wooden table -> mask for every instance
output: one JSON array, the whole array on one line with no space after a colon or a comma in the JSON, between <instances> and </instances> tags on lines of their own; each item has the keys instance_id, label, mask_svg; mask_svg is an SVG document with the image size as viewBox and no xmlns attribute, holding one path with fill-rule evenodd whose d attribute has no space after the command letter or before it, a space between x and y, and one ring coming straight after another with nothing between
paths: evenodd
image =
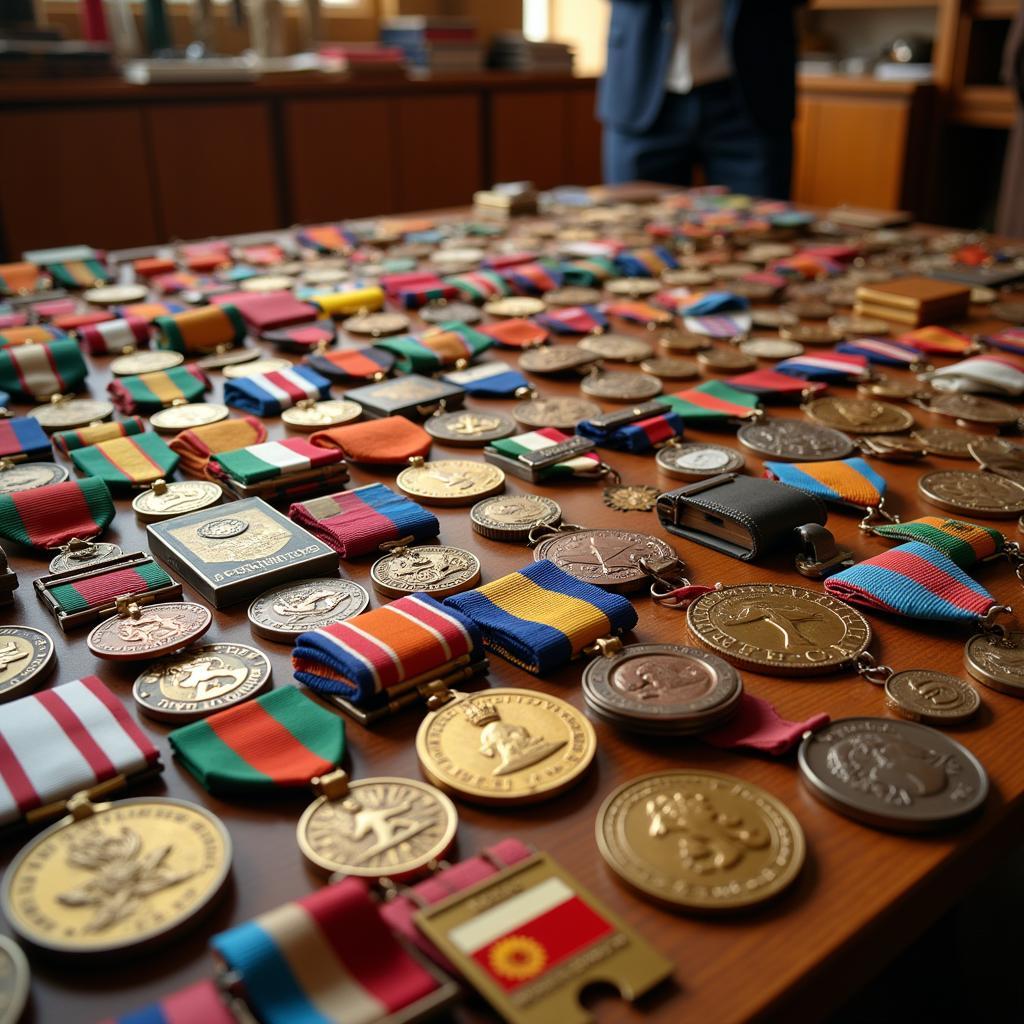
<instances>
[{"instance_id":1,"label":"wooden table","mask_svg":"<svg viewBox=\"0 0 1024 1024\"><path fill-rule=\"evenodd\" d=\"M555 800L521 809L490 809L459 802L458 856L468 856L505 835L516 836L553 856L676 964L675 980L639 1007L603 995L594 1010L601 1022L726 1022L757 1019L813 1020L835 1007L960 897L1010 846L1024 824L1024 703L980 686L985 705L974 722L953 734L982 759L993 786L982 815L958 830L914 838L861 827L818 802L800 782L793 755L780 760L713 749L696 740L634 736L595 721L599 744L596 762L581 784ZM593 832L596 810L613 787L647 772L683 767L727 772L767 788L795 813L807 834L808 858L798 882L776 902L732 917L702 918L661 909L621 886L598 854ZM308 868L295 842L295 823L310 798L306 794L228 802L212 798L171 760L166 727L140 716L140 725L161 749L166 767L162 780L132 793L170 794L206 805L225 820L234 842L233 884L226 896L195 930L149 955L104 966L32 956L32 1020L68 1024L124 1013L213 972L209 936L318 887L324 880ZM30 581L47 569L43 559L16 555L11 559L22 584L2 621L37 626L55 638L59 662L54 683L94 673L107 682L132 711L133 668L94 659L85 646L85 629L62 635L36 598ZM746 687L795 720L823 710L836 717L885 714L881 691L848 672L804 681L743 673ZM967 630L899 622L871 614L875 657L898 668L929 667L960 673ZM349 721L349 774L419 776L413 741L421 715L414 709L369 730ZM620 513L604 507L598 484L579 482L546 489L509 477L508 490L550 494L562 504L567 521L594 527L625 527L664 536L654 513ZM696 582L804 582L784 557L750 566L674 538ZM527 548L474 535L465 508L437 508L443 542L469 548L482 559L485 581L525 565L533 557ZM874 462L890 485L889 505L905 519L936 512L918 500L914 481L924 469L971 469L971 463L932 457L920 465ZM539 680L492 656L489 676L494 685L534 687L584 707L578 664ZM685 614L657 606L644 593L635 598L640 617L636 641L687 642ZM679 483L659 476L652 458L610 453L610 460L627 482L651 482L668 489ZM976 576L1004 603L1024 605L1019 584L1004 562L981 567ZM243 605L217 613L207 639L253 642ZM883 546L858 532L856 515L833 511L828 526L862 558ZM126 500L119 500L117 519L107 536L129 553L147 547ZM257 640L270 657L277 687L293 682L287 646ZM461 1023L494 1020L485 1004L471 999L454 1014ZM368 559L342 563L342 572L370 589ZM577 385L537 378L544 395L578 395ZM394 477L352 466L352 486ZM730 432L691 431L687 438L737 444ZM104 360L90 377L90 391L102 396L108 379ZM464 457L469 449L435 445L435 457ZM923 425L950 425L937 417L914 411ZM747 471L760 475L761 461L748 452ZM20 844L9 840L1 851L6 864ZM1017 537L1015 520L990 523ZM772 415L799 415L797 408L773 406ZM467 401L468 407L503 407L503 403ZM221 395L222 377L216 372L212 401ZM488 357L515 362L515 356L496 351ZM271 438L283 436L277 420L270 424ZM969 328L995 326L977 316Z\"/></svg>"}]
</instances>

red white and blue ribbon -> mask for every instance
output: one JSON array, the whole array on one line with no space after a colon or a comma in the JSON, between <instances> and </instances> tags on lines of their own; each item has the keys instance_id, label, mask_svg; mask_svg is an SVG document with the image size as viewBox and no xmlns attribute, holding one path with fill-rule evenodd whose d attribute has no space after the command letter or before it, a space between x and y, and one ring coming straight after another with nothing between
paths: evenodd
<instances>
[{"instance_id":1,"label":"red white and blue ribbon","mask_svg":"<svg viewBox=\"0 0 1024 1024\"><path fill-rule=\"evenodd\" d=\"M800 355L780 361L774 366L777 372L802 379L838 383L861 380L869 375L868 363L865 356L832 351L819 353L806 352Z\"/></svg>"},{"instance_id":2,"label":"red white and blue ribbon","mask_svg":"<svg viewBox=\"0 0 1024 1024\"><path fill-rule=\"evenodd\" d=\"M836 352L865 357L870 363L907 368L920 364L922 360L922 353L914 347L885 339L862 337L844 341L836 346Z\"/></svg>"},{"instance_id":3,"label":"red white and blue ribbon","mask_svg":"<svg viewBox=\"0 0 1024 1024\"><path fill-rule=\"evenodd\" d=\"M534 321L556 334L586 334L606 330L609 324L607 316L595 305L587 305L556 309L536 316Z\"/></svg>"},{"instance_id":4,"label":"red white and blue ribbon","mask_svg":"<svg viewBox=\"0 0 1024 1024\"><path fill-rule=\"evenodd\" d=\"M684 429L684 422L677 412L669 411L639 421L611 428L601 427L586 419L577 424L576 433L603 447L639 454L646 454L675 438L682 436Z\"/></svg>"},{"instance_id":5,"label":"red white and blue ribbon","mask_svg":"<svg viewBox=\"0 0 1024 1024\"><path fill-rule=\"evenodd\" d=\"M263 416L277 415L283 410L292 407L300 401L311 399L326 399L329 395L330 381L309 367L298 365L286 370L233 379L224 383L224 400L227 405Z\"/></svg>"},{"instance_id":6,"label":"red white and blue ribbon","mask_svg":"<svg viewBox=\"0 0 1024 1024\"><path fill-rule=\"evenodd\" d=\"M237 1019L228 1008L217 985L212 981L204 980L170 994L151 1004L120 1016L107 1018L99 1024L238 1024Z\"/></svg>"}]
</instances>

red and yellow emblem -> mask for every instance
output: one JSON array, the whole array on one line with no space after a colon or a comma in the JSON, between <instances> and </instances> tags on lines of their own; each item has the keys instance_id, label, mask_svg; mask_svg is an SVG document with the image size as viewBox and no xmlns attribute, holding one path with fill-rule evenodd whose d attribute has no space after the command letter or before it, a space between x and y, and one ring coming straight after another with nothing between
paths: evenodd
<instances>
[{"instance_id":1,"label":"red and yellow emblem","mask_svg":"<svg viewBox=\"0 0 1024 1024\"><path fill-rule=\"evenodd\" d=\"M538 976L544 969L548 961L548 955L543 945L534 938L524 935L511 935L494 944L490 949L488 958L489 966L493 973L514 982L523 982Z\"/></svg>"}]
</instances>

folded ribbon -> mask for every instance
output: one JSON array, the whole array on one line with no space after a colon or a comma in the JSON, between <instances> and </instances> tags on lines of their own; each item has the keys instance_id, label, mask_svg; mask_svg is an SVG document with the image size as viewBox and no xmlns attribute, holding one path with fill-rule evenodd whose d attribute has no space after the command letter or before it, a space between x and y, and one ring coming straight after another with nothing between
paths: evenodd
<instances>
[{"instance_id":1,"label":"folded ribbon","mask_svg":"<svg viewBox=\"0 0 1024 1024\"><path fill-rule=\"evenodd\" d=\"M402 416L394 416L344 425L316 432L309 438L315 446L338 448L349 462L376 464L405 464L412 456L425 456L431 448L431 437L421 426Z\"/></svg>"},{"instance_id":2,"label":"folded ribbon","mask_svg":"<svg viewBox=\"0 0 1024 1024\"><path fill-rule=\"evenodd\" d=\"M115 511L109 489L103 481L93 476L83 479L51 484L29 490L0 495L0 537L24 545L46 550L57 548L74 538L87 539L101 534L112 521Z\"/></svg>"},{"instance_id":3,"label":"folded ribbon","mask_svg":"<svg viewBox=\"0 0 1024 1024\"><path fill-rule=\"evenodd\" d=\"M199 478L204 477L212 455L264 441L267 435L266 425L254 417L244 416L239 418L232 418L182 431L172 439L169 446L180 456L180 469L187 475Z\"/></svg>"},{"instance_id":4,"label":"folded ribbon","mask_svg":"<svg viewBox=\"0 0 1024 1024\"><path fill-rule=\"evenodd\" d=\"M151 484L156 480L169 478L177 468L179 457L160 436L153 433L140 433L134 436L118 437L73 450L68 454L78 470L87 476L103 480L114 493Z\"/></svg>"},{"instance_id":5,"label":"folded ribbon","mask_svg":"<svg viewBox=\"0 0 1024 1024\"><path fill-rule=\"evenodd\" d=\"M329 398L330 381L309 367L299 365L285 370L228 380L224 387L224 400L227 405L263 416L274 416L304 400Z\"/></svg>"}]
</instances>

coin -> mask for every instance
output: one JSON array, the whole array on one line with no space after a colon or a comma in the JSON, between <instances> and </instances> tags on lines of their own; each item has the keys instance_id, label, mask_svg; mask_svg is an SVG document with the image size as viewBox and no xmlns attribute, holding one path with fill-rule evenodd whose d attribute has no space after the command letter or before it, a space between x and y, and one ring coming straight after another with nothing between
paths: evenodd
<instances>
[{"instance_id":1,"label":"coin","mask_svg":"<svg viewBox=\"0 0 1024 1024\"><path fill-rule=\"evenodd\" d=\"M292 368L293 364L289 360L275 357L268 357L245 361L237 364L223 366L223 377L231 379L238 379L260 374L266 374L274 372L278 372Z\"/></svg>"},{"instance_id":2,"label":"coin","mask_svg":"<svg viewBox=\"0 0 1024 1024\"><path fill-rule=\"evenodd\" d=\"M852 607L826 594L791 585L758 583L727 586L701 596L687 608L687 624L693 637L735 664L771 675L811 675L831 672L850 664L868 647L872 634L867 620Z\"/></svg>"},{"instance_id":3,"label":"coin","mask_svg":"<svg viewBox=\"0 0 1024 1024\"><path fill-rule=\"evenodd\" d=\"M320 869L352 876L403 881L441 860L452 846L458 823L457 812L450 799L433 786L406 778L379 777L349 782L344 798L332 799L322 795L306 809L297 825L297 841L304 855Z\"/></svg>"},{"instance_id":4,"label":"coin","mask_svg":"<svg viewBox=\"0 0 1024 1024\"><path fill-rule=\"evenodd\" d=\"M246 278L239 283L240 290L255 293L261 293L281 291L289 291L295 283L291 276L280 274L269 275L269 274Z\"/></svg>"},{"instance_id":5,"label":"coin","mask_svg":"<svg viewBox=\"0 0 1024 1024\"><path fill-rule=\"evenodd\" d=\"M783 310L792 314L800 320L825 320L833 316L835 308L829 303L812 299L807 299L789 303L782 307Z\"/></svg>"},{"instance_id":6,"label":"coin","mask_svg":"<svg viewBox=\"0 0 1024 1024\"><path fill-rule=\"evenodd\" d=\"M84 291L81 296L84 301L97 305L121 305L143 301L146 297L147 291L146 287L140 284L115 284L96 287Z\"/></svg>"},{"instance_id":7,"label":"coin","mask_svg":"<svg viewBox=\"0 0 1024 1024\"><path fill-rule=\"evenodd\" d=\"M399 546L373 563L370 573L374 589L388 597L398 597L413 593L427 593L436 598L452 595L474 587L480 580L481 568L479 560L469 551L446 545Z\"/></svg>"},{"instance_id":8,"label":"coin","mask_svg":"<svg viewBox=\"0 0 1024 1024\"><path fill-rule=\"evenodd\" d=\"M543 301L550 306L566 307L592 305L599 303L602 298L602 293L598 289L582 286L565 286L543 294Z\"/></svg>"},{"instance_id":9,"label":"coin","mask_svg":"<svg viewBox=\"0 0 1024 1024\"><path fill-rule=\"evenodd\" d=\"M626 335L605 333L589 335L577 342L578 347L599 357L606 360L632 363L639 362L653 354L652 346L645 341Z\"/></svg>"},{"instance_id":10,"label":"coin","mask_svg":"<svg viewBox=\"0 0 1024 1024\"><path fill-rule=\"evenodd\" d=\"M5 468L0 468L0 495L26 491L52 484L66 481L71 476L67 469L54 463L47 462L15 463Z\"/></svg>"},{"instance_id":11,"label":"coin","mask_svg":"<svg viewBox=\"0 0 1024 1024\"><path fill-rule=\"evenodd\" d=\"M863 397L870 398L892 399L898 401L908 401L918 397L930 390L929 386L915 379L903 379L880 375L877 379L869 380L859 383L857 387L857 393Z\"/></svg>"},{"instance_id":12,"label":"coin","mask_svg":"<svg viewBox=\"0 0 1024 1024\"><path fill-rule=\"evenodd\" d=\"M150 416L150 423L158 433L176 433L183 430L218 422L227 418L230 413L228 407L219 403L188 403L163 409Z\"/></svg>"},{"instance_id":13,"label":"coin","mask_svg":"<svg viewBox=\"0 0 1024 1024\"><path fill-rule=\"evenodd\" d=\"M530 296L508 296L489 300L483 307L483 311L492 316L504 318L527 318L544 312L546 305L543 300Z\"/></svg>"},{"instance_id":14,"label":"coin","mask_svg":"<svg viewBox=\"0 0 1024 1024\"><path fill-rule=\"evenodd\" d=\"M345 318L341 324L342 328L349 333L378 337L400 333L409 329L410 321L406 314L387 312L371 312L358 314Z\"/></svg>"},{"instance_id":15,"label":"coin","mask_svg":"<svg viewBox=\"0 0 1024 1024\"><path fill-rule=\"evenodd\" d=\"M37 629L13 625L0 627L0 703L19 697L36 688L52 669L55 663L54 645L49 636Z\"/></svg>"},{"instance_id":16,"label":"coin","mask_svg":"<svg viewBox=\"0 0 1024 1024\"><path fill-rule=\"evenodd\" d=\"M538 691L502 687L456 697L423 719L416 737L417 754L424 776L439 788L476 802L495 804L529 803L551 798L573 785L591 763L596 750L596 737L593 727L571 704Z\"/></svg>"},{"instance_id":17,"label":"coin","mask_svg":"<svg viewBox=\"0 0 1024 1024\"><path fill-rule=\"evenodd\" d=\"M580 371L597 363L598 356L580 349L574 345L552 345L550 346L537 346L527 350L519 357L518 364L520 368L528 372L540 374L559 374L574 370Z\"/></svg>"},{"instance_id":18,"label":"coin","mask_svg":"<svg viewBox=\"0 0 1024 1024\"><path fill-rule=\"evenodd\" d=\"M804 347L797 342L770 338L752 338L739 343L738 347L741 352L756 359L777 360L799 356L804 352Z\"/></svg>"},{"instance_id":19,"label":"coin","mask_svg":"<svg viewBox=\"0 0 1024 1024\"><path fill-rule=\"evenodd\" d=\"M340 425L356 420L362 415L362 407L356 402L345 399L302 402L281 412L281 420L292 429L305 433Z\"/></svg>"},{"instance_id":20,"label":"coin","mask_svg":"<svg viewBox=\"0 0 1024 1024\"><path fill-rule=\"evenodd\" d=\"M696 360L699 366L706 370L717 372L741 372L753 369L756 365L755 359L737 347L726 348L720 347L705 350L697 353Z\"/></svg>"},{"instance_id":21,"label":"coin","mask_svg":"<svg viewBox=\"0 0 1024 1024\"><path fill-rule=\"evenodd\" d=\"M479 322L482 318L482 313L477 307L468 302L450 301L441 303L429 303L418 311L420 316L426 323L435 324L453 322L472 325Z\"/></svg>"},{"instance_id":22,"label":"coin","mask_svg":"<svg viewBox=\"0 0 1024 1024\"><path fill-rule=\"evenodd\" d=\"M929 396L927 407L928 411L966 421L1002 426L1006 426L1017 423L1020 413L1015 407L1004 402L978 395L966 393L943 393Z\"/></svg>"},{"instance_id":23,"label":"coin","mask_svg":"<svg viewBox=\"0 0 1024 1024\"><path fill-rule=\"evenodd\" d=\"M120 557L124 553L119 546L105 542L84 541L74 537L68 544L62 546L59 554L52 559L48 567L50 573L59 573L91 566Z\"/></svg>"},{"instance_id":24,"label":"coin","mask_svg":"<svg viewBox=\"0 0 1024 1024\"><path fill-rule=\"evenodd\" d=\"M783 325L778 328L781 339L808 345L823 344L832 344L841 340L841 336L832 328L825 323L815 324L797 324L789 326Z\"/></svg>"},{"instance_id":25,"label":"coin","mask_svg":"<svg viewBox=\"0 0 1024 1024\"><path fill-rule=\"evenodd\" d=\"M928 503L944 510L992 518L1009 518L1019 516L1024 510L1024 486L1004 477L984 472L951 470L932 473L918 479L917 485L919 493Z\"/></svg>"},{"instance_id":26,"label":"coin","mask_svg":"<svg viewBox=\"0 0 1024 1024\"><path fill-rule=\"evenodd\" d=\"M197 360L197 365L204 369L222 369L229 366L234 366L255 361L261 358L263 354L261 349L251 348L234 348L223 352L212 353Z\"/></svg>"},{"instance_id":27,"label":"coin","mask_svg":"<svg viewBox=\"0 0 1024 1024\"><path fill-rule=\"evenodd\" d=\"M812 400L803 407L807 415L824 426L856 434L899 433L910 430L915 424L914 417L906 410L890 403L864 398L835 398L827 397Z\"/></svg>"},{"instance_id":28,"label":"coin","mask_svg":"<svg viewBox=\"0 0 1024 1024\"><path fill-rule=\"evenodd\" d=\"M195 804L171 798L141 797L96 805L87 804L38 835L18 852L4 876L1 898L6 919L23 941L50 951L74 955L109 953L155 944L181 931L217 897L227 880L231 859L231 839L216 815Z\"/></svg>"},{"instance_id":29,"label":"coin","mask_svg":"<svg viewBox=\"0 0 1024 1024\"><path fill-rule=\"evenodd\" d=\"M73 398L49 402L31 409L27 415L36 419L48 434L55 431L75 429L108 419L113 415L114 407L109 401L93 399L77 399Z\"/></svg>"},{"instance_id":30,"label":"coin","mask_svg":"<svg viewBox=\"0 0 1024 1024\"><path fill-rule=\"evenodd\" d=\"M349 580L331 577L300 580L274 588L260 595L248 607L248 617L253 633L274 640L293 643L301 633L322 628L333 623L342 622L363 611L369 603L369 595L363 587Z\"/></svg>"},{"instance_id":31,"label":"coin","mask_svg":"<svg viewBox=\"0 0 1024 1024\"><path fill-rule=\"evenodd\" d=\"M601 415L602 410L596 403L582 399L569 397L561 398L545 398L539 397L513 406L512 413L517 422L523 426L535 429L550 427L572 433L579 422Z\"/></svg>"},{"instance_id":32,"label":"coin","mask_svg":"<svg viewBox=\"0 0 1024 1024\"><path fill-rule=\"evenodd\" d=\"M153 663L135 679L133 697L143 712L153 718L181 723L204 717L222 709L256 696L271 685L271 669L269 660L259 649L243 644L222 642L204 645Z\"/></svg>"},{"instance_id":33,"label":"coin","mask_svg":"<svg viewBox=\"0 0 1024 1024\"><path fill-rule=\"evenodd\" d=\"M886 681L884 685L887 706L902 717L930 725L956 725L968 720L977 712L981 702L977 691L968 683L954 676L931 670L907 670L894 673Z\"/></svg>"},{"instance_id":34,"label":"coin","mask_svg":"<svg viewBox=\"0 0 1024 1024\"><path fill-rule=\"evenodd\" d=\"M30 972L28 962L20 947L6 935L0 935L0 1024L17 1024L21 1018L28 998L30 986Z\"/></svg>"},{"instance_id":35,"label":"coin","mask_svg":"<svg viewBox=\"0 0 1024 1024\"><path fill-rule=\"evenodd\" d=\"M744 468L743 458L735 451L724 446L705 443L686 443L662 447L656 454L656 465L668 476L687 480L701 479L729 472L741 472Z\"/></svg>"},{"instance_id":36,"label":"coin","mask_svg":"<svg viewBox=\"0 0 1024 1024\"><path fill-rule=\"evenodd\" d=\"M424 426L428 433L437 440L456 446L483 446L494 440L507 437L515 432L517 428L514 419L502 413L464 410L455 412L435 414L426 420Z\"/></svg>"},{"instance_id":37,"label":"coin","mask_svg":"<svg viewBox=\"0 0 1024 1024\"><path fill-rule=\"evenodd\" d=\"M660 538L632 531L613 529L587 529L562 532L543 540L534 550L534 560L550 559L562 570L579 579L607 589L623 592L642 588L649 579L639 565L642 558L651 561L677 557L675 551Z\"/></svg>"},{"instance_id":38,"label":"coin","mask_svg":"<svg viewBox=\"0 0 1024 1024\"><path fill-rule=\"evenodd\" d=\"M711 338L677 329L662 331L657 335L658 346L668 352L695 352L711 348L712 343Z\"/></svg>"},{"instance_id":39,"label":"coin","mask_svg":"<svg viewBox=\"0 0 1024 1024\"><path fill-rule=\"evenodd\" d=\"M970 638L965 647L965 665L971 676L991 689L1024 699L1024 632L1011 632L1002 637L988 633L980 633Z\"/></svg>"},{"instance_id":40,"label":"coin","mask_svg":"<svg viewBox=\"0 0 1024 1024\"><path fill-rule=\"evenodd\" d=\"M837 811L868 825L900 831L919 831L952 823L974 812L985 802L989 783L984 768L969 750L943 733L919 723L879 718L859 717L838 720L804 739L797 754L801 777L813 795Z\"/></svg>"},{"instance_id":41,"label":"coin","mask_svg":"<svg viewBox=\"0 0 1024 1024\"><path fill-rule=\"evenodd\" d=\"M1024 484L1024 448L998 438L979 439L969 445L969 452L982 469L1005 477L1018 483Z\"/></svg>"},{"instance_id":42,"label":"coin","mask_svg":"<svg viewBox=\"0 0 1024 1024\"><path fill-rule=\"evenodd\" d=\"M910 435L912 439L919 442L929 453L952 458L967 459L971 458L969 447L972 443L978 440L981 435L974 433L953 428L928 427L915 429Z\"/></svg>"},{"instance_id":43,"label":"coin","mask_svg":"<svg viewBox=\"0 0 1024 1024\"><path fill-rule=\"evenodd\" d=\"M322 267L313 266L302 273L304 283L312 286L334 284L346 281L350 276L347 270L341 267Z\"/></svg>"},{"instance_id":44,"label":"coin","mask_svg":"<svg viewBox=\"0 0 1024 1024\"><path fill-rule=\"evenodd\" d=\"M184 354L168 350L155 350L153 351L139 351L123 355L113 359L109 365L109 370L113 376L128 376L167 370L184 362Z\"/></svg>"},{"instance_id":45,"label":"coin","mask_svg":"<svg viewBox=\"0 0 1024 1024\"><path fill-rule=\"evenodd\" d=\"M397 474L396 483L402 492L426 504L447 505L467 505L504 489L505 475L503 471L489 464L467 460L448 459L426 462L420 460Z\"/></svg>"},{"instance_id":46,"label":"coin","mask_svg":"<svg viewBox=\"0 0 1024 1024\"><path fill-rule=\"evenodd\" d=\"M132 502L132 507L139 522L146 523L157 522L215 506L223 499L223 492L219 485L211 481L193 480L167 483L162 482L136 496Z\"/></svg>"},{"instance_id":47,"label":"coin","mask_svg":"<svg viewBox=\"0 0 1024 1024\"><path fill-rule=\"evenodd\" d=\"M584 378L580 385L581 392L590 396L602 398L609 401L630 402L646 400L660 394L662 390L662 383L657 377L642 373L620 371L597 371Z\"/></svg>"},{"instance_id":48,"label":"coin","mask_svg":"<svg viewBox=\"0 0 1024 1024\"><path fill-rule=\"evenodd\" d=\"M642 298L652 295L661 288L660 282L654 278L638 277L625 277L606 280L603 286L606 291L614 296L633 298Z\"/></svg>"},{"instance_id":49,"label":"coin","mask_svg":"<svg viewBox=\"0 0 1024 1024\"><path fill-rule=\"evenodd\" d=\"M799 322L799 318L794 314L779 307L753 309L751 312L752 322L755 327L767 329L796 326Z\"/></svg>"},{"instance_id":50,"label":"coin","mask_svg":"<svg viewBox=\"0 0 1024 1024\"><path fill-rule=\"evenodd\" d=\"M652 356L640 362L640 369L644 372L663 379L689 379L699 375L699 369L696 363L692 360L668 356Z\"/></svg>"},{"instance_id":51,"label":"coin","mask_svg":"<svg viewBox=\"0 0 1024 1024\"><path fill-rule=\"evenodd\" d=\"M855 447L851 439L840 431L794 419L766 419L755 423L745 424L738 429L736 435L741 444L763 456L791 461L831 461L845 458L853 452Z\"/></svg>"},{"instance_id":52,"label":"coin","mask_svg":"<svg viewBox=\"0 0 1024 1024\"><path fill-rule=\"evenodd\" d=\"M598 848L606 862L626 883L660 903L702 911L729 910L751 906L775 897L796 879L804 862L806 846L802 827L788 808L770 793L743 780L720 773L677 770L650 774L629 781L612 792L598 811L596 827Z\"/></svg>"},{"instance_id":53,"label":"coin","mask_svg":"<svg viewBox=\"0 0 1024 1024\"><path fill-rule=\"evenodd\" d=\"M135 661L164 656L187 646L206 633L212 622L212 614L205 605L189 602L162 603L139 606L137 613L124 616L116 615L101 622L89 633L86 642L90 651L97 657L115 661Z\"/></svg>"},{"instance_id":54,"label":"coin","mask_svg":"<svg viewBox=\"0 0 1024 1024\"><path fill-rule=\"evenodd\" d=\"M555 525L561 521L562 511L558 503L544 496L528 494L515 495L504 495L484 499L473 506L469 512L473 530L483 536L503 541L519 541L527 539L531 531L537 527Z\"/></svg>"}]
</instances>

